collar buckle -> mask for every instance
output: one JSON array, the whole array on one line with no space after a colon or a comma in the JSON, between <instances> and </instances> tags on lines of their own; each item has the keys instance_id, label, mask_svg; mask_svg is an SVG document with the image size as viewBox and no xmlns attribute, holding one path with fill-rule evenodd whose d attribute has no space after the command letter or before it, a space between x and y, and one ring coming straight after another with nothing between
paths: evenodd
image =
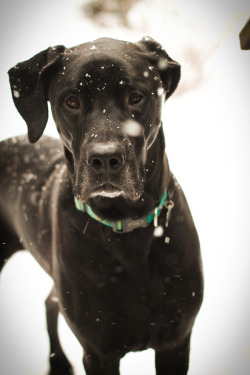
<instances>
[{"instance_id":1,"label":"collar buckle","mask_svg":"<svg viewBox=\"0 0 250 375\"><path fill-rule=\"evenodd\" d=\"M117 233L127 233L132 231L137 228L144 228L148 226L147 217L141 217L143 218L133 219L127 219L117 222L113 222L112 225L113 231Z\"/></svg>"}]
</instances>

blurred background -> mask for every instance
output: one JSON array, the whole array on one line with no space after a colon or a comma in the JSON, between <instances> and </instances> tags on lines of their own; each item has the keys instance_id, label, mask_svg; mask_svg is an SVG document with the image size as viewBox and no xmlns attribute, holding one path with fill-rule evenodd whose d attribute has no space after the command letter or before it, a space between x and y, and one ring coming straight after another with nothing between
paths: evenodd
<instances>
[{"instance_id":1,"label":"blurred background","mask_svg":"<svg viewBox=\"0 0 250 375\"><path fill-rule=\"evenodd\" d=\"M200 1L196 0L102 0L45 0L41 1L23 0L9 0L0 2L0 27L1 53L0 76L0 139L26 133L26 126L13 104L9 87L7 72L9 68L50 46L63 44L69 47L104 36L136 42L144 36L149 35L161 43L173 59L182 64L182 78L178 89L165 105L163 115L167 152L171 168L182 186L187 197L200 237L205 277L205 298L193 331L189 375L246 375L250 373L250 295L249 291L250 271L250 129L249 117L250 97L250 51L240 49L239 33L246 23L250 15L250 4L248 0L227 1L223 0ZM14 256L2 271L0 287L0 375L44 375L48 367L47 359L49 351L46 329L44 301L49 293L52 284L50 280L28 253L21 253ZM129 353L121 362L121 375L154 375L154 354L151 349L141 353ZM60 333L65 351L74 364L77 375L84 375L81 363L81 348L61 317L60 322ZM45 134L58 137L51 116Z\"/></svg>"}]
</instances>

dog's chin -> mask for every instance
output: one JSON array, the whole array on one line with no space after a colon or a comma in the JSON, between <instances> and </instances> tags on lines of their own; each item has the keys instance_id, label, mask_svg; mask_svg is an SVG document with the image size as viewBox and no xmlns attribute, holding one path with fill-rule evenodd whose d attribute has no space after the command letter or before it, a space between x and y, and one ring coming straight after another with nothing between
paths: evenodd
<instances>
[{"instance_id":1,"label":"dog's chin","mask_svg":"<svg viewBox=\"0 0 250 375\"><path fill-rule=\"evenodd\" d=\"M124 193L123 189L120 189L120 188L109 183L104 183L106 184L103 184L94 188L94 190L90 192L89 197L90 198L100 197L109 198L114 198L124 196L125 193Z\"/></svg>"},{"instance_id":2,"label":"dog's chin","mask_svg":"<svg viewBox=\"0 0 250 375\"><path fill-rule=\"evenodd\" d=\"M100 197L109 198L124 197L124 192L119 190L110 191L108 190L97 190L99 191L95 191L90 194L90 198Z\"/></svg>"},{"instance_id":3,"label":"dog's chin","mask_svg":"<svg viewBox=\"0 0 250 375\"><path fill-rule=\"evenodd\" d=\"M131 190L121 189L112 185L102 185L90 191L91 190L85 191L81 191L81 193L76 193L77 198L83 202L87 202L89 199L98 198L103 200L104 199L109 199L107 200L118 198L122 198L125 200L132 202L139 200L143 193L142 189L135 190L134 188L131 192Z\"/></svg>"},{"instance_id":4,"label":"dog's chin","mask_svg":"<svg viewBox=\"0 0 250 375\"><path fill-rule=\"evenodd\" d=\"M135 201L139 199L142 193L140 193L137 191L126 191L125 189L121 189L112 185L107 184L99 187L95 189L90 193L89 197L92 198L100 197L101 198L107 198L111 199L121 197L125 199L126 200Z\"/></svg>"}]
</instances>

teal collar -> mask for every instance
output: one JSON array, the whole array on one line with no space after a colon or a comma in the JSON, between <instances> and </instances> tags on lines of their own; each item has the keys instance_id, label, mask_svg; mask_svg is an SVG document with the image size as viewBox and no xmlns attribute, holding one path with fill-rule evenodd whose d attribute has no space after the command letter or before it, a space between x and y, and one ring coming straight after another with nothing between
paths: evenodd
<instances>
[{"instance_id":1,"label":"teal collar","mask_svg":"<svg viewBox=\"0 0 250 375\"><path fill-rule=\"evenodd\" d=\"M163 208L167 204L167 190L163 195L161 200L158 206L146 216L136 219L127 219L116 221L108 221L102 219L94 213L90 206L82 202L75 197L74 198L76 208L80 211L87 213L90 217L107 226L113 228L113 231L119 233L125 233L130 232L137 228L142 228L147 227L154 220L154 227L158 226L158 218Z\"/></svg>"}]
</instances>

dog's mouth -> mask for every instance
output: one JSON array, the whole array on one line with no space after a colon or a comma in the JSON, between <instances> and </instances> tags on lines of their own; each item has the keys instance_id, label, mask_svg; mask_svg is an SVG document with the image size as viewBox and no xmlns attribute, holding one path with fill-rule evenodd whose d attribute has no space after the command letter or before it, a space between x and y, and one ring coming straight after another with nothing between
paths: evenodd
<instances>
[{"instance_id":1,"label":"dog's mouth","mask_svg":"<svg viewBox=\"0 0 250 375\"><path fill-rule=\"evenodd\" d=\"M124 165L120 173L100 174L94 173L94 171L83 163L77 171L74 177L74 194L81 202L86 202L90 199L96 199L97 204L99 197L101 201L106 200L110 201L110 199L122 199L126 201L137 201L143 193L145 177L136 162Z\"/></svg>"},{"instance_id":2,"label":"dog's mouth","mask_svg":"<svg viewBox=\"0 0 250 375\"><path fill-rule=\"evenodd\" d=\"M94 189L90 195L90 198L98 197L114 198L122 196L124 196L124 191L115 186L111 184L103 184Z\"/></svg>"}]
</instances>

